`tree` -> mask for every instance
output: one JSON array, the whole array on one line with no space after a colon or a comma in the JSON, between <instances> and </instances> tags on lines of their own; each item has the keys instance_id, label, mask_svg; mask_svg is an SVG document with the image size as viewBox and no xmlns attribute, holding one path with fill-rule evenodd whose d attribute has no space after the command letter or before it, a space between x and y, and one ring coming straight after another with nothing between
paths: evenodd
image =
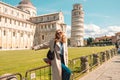
<instances>
[{"instance_id":1,"label":"tree","mask_svg":"<svg viewBox=\"0 0 120 80\"><path fill-rule=\"evenodd\" d=\"M94 38L90 37L87 39L87 45L91 45L94 41Z\"/></svg>"}]
</instances>

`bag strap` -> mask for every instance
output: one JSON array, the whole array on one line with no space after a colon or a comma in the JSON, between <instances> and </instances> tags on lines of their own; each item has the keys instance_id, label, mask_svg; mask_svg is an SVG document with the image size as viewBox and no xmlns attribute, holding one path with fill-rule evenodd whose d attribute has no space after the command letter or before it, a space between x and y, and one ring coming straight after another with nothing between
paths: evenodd
<instances>
[{"instance_id":1,"label":"bag strap","mask_svg":"<svg viewBox=\"0 0 120 80\"><path fill-rule=\"evenodd\" d=\"M55 49L56 42L54 40L54 47Z\"/></svg>"}]
</instances>

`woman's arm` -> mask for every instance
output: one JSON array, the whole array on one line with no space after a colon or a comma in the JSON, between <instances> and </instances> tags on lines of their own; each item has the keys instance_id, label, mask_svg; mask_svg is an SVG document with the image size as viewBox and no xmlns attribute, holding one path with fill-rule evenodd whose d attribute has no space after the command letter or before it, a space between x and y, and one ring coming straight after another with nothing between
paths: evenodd
<instances>
[{"instance_id":1,"label":"woman's arm","mask_svg":"<svg viewBox=\"0 0 120 80\"><path fill-rule=\"evenodd\" d=\"M46 43L40 44L38 45L33 47L34 50L37 50L49 48L49 42L44 42Z\"/></svg>"}]
</instances>

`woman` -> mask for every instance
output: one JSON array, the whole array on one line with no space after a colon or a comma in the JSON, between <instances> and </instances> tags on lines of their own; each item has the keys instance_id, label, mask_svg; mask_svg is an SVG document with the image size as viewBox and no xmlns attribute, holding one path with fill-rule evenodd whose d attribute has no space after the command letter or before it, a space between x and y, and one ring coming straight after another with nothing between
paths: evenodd
<instances>
[{"instance_id":1,"label":"woman","mask_svg":"<svg viewBox=\"0 0 120 80\"><path fill-rule=\"evenodd\" d=\"M70 78L71 72L67 66L68 66L68 53L67 44L67 40L65 35L61 30L57 30L55 34L55 39L51 40L52 41L48 42L45 43L34 47L35 50L37 50L45 48L50 47L50 51L53 52L54 50L55 57L52 61L51 59L52 72L53 78L52 80L70 80ZM55 43L55 47L54 45Z\"/></svg>"}]
</instances>

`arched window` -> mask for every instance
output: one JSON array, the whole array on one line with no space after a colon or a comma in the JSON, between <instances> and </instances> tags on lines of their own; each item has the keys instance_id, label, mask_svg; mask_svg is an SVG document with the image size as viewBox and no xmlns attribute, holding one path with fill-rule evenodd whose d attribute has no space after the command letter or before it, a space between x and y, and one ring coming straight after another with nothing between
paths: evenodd
<instances>
[{"instance_id":1,"label":"arched window","mask_svg":"<svg viewBox=\"0 0 120 80\"><path fill-rule=\"evenodd\" d=\"M28 38L30 38L30 34L28 34Z\"/></svg>"},{"instance_id":2,"label":"arched window","mask_svg":"<svg viewBox=\"0 0 120 80\"><path fill-rule=\"evenodd\" d=\"M15 32L13 32L13 36L15 37Z\"/></svg>"},{"instance_id":3,"label":"arched window","mask_svg":"<svg viewBox=\"0 0 120 80\"><path fill-rule=\"evenodd\" d=\"M4 29L3 35L6 36L6 31Z\"/></svg>"},{"instance_id":4,"label":"arched window","mask_svg":"<svg viewBox=\"0 0 120 80\"><path fill-rule=\"evenodd\" d=\"M21 33L21 37L23 37L23 33Z\"/></svg>"},{"instance_id":5,"label":"arched window","mask_svg":"<svg viewBox=\"0 0 120 80\"><path fill-rule=\"evenodd\" d=\"M29 14L30 14L30 11L28 10L24 10Z\"/></svg>"},{"instance_id":6,"label":"arched window","mask_svg":"<svg viewBox=\"0 0 120 80\"><path fill-rule=\"evenodd\" d=\"M44 35L42 35L42 40L44 40Z\"/></svg>"},{"instance_id":7,"label":"arched window","mask_svg":"<svg viewBox=\"0 0 120 80\"><path fill-rule=\"evenodd\" d=\"M0 15L0 23L2 18Z\"/></svg>"}]
</instances>

